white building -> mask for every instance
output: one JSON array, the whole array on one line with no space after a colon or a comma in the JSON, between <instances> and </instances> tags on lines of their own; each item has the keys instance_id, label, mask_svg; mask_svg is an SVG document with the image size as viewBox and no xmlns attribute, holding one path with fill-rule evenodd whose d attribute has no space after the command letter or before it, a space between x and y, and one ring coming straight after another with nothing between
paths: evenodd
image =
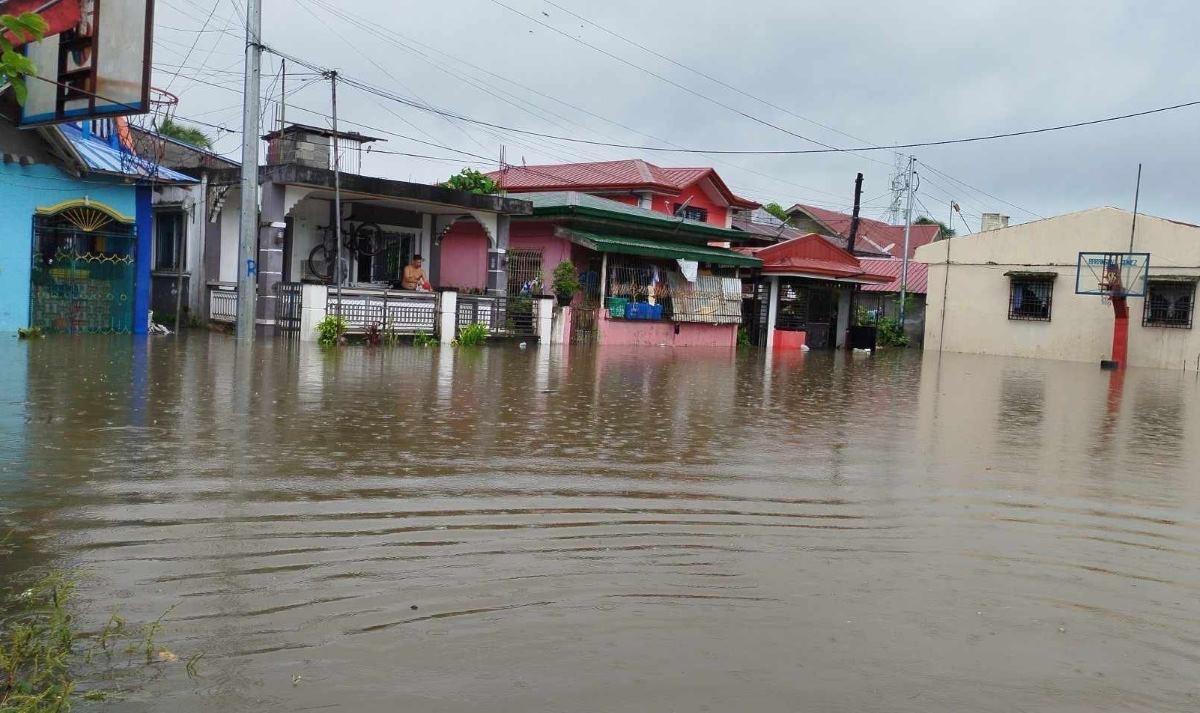
<instances>
[{"instance_id":1,"label":"white building","mask_svg":"<svg viewBox=\"0 0 1200 713\"><path fill-rule=\"evenodd\" d=\"M929 265L925 349L1098 363L1110 357L1115 313L1100 297L1075 294L1079 252L1129 252L1133 213L1106 206L925 245L916 251L916 259ZM1200 371L1200 334L1192 327L1196 287L1200 277L1200 226L1138 214L1132 252L1150 253L1146 297L1129 297L1129 366Z\"/></svg>"}]
</instances>

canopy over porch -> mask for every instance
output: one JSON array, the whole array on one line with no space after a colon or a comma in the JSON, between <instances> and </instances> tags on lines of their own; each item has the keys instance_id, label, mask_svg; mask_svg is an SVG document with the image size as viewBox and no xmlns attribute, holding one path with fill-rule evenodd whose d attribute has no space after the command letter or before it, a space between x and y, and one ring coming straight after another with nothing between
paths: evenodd
<instances>
[{"instance_id":1,"label":"canopy over porch","mask_svg":"<svg viewBox=\"0 0 1200 713\"><path fill-rule=\"evenodd\" d=\"M428 281L436 288L443 265L440 239L458 219L466 219L478 224L487 237L486 253L470 256L486 274L489 291L503 292L506 282L504 255L507 249L510 216L530 214L532 206L526 201L349 173L337 175L341 197L342 238L340 250L334 225L335 173L330 169L293 163L260 167L261 200L257 267L258 283L258 324L273 325L278 297L276 285L282 282L333 282L340 254L342 286L385 289L398 286L404 265L416 254L425 258Z\"/></svg>"}]
</instances>

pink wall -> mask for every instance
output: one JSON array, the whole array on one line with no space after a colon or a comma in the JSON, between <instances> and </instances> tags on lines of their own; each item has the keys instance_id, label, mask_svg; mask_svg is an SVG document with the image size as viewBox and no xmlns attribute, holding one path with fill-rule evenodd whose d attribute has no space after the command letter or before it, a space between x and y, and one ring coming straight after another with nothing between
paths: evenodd
<instances>
[{"instance_id":1,"label":"pink wall","mask_svg":"<svg viewBox=\"0 0 1200 713\"><path fill-rule=\"evenodd\" d=\"M600 322L600 333L598 343L603 346L657 346L662 345L676 347L719 347L732 348L736 346L737 325L719 325L632 320L614 320L601 317ZM674 333L677 325L680 333Z\"/></svg>"},{"instance_id":2,"label":"pink wall","mask_svg":"<svg viewBox=\"0 0 1200 713\"><path fill-rule=\"evenodd\" d=\"M708 212L707 223L723 228L727 227L728 213L727 207L718 204L711 200L698 183L687 187L676 197L655 197L654 208L657 211L673 214L675 203L682 204L690 198L689 207L705 208Z\"/></svg>"},{"instance_id":3,"label":"pink wall","mask_svg":"<svg viewBox=\"0 0 1200 713\"><path fill-rule=\"evenodd\" d=\"M456 222L441 240L440 262L438 283L434 287L450 287L484 289L487 285L487 252L489 240L481 225L473 220L461 220Z\"/></svg>"},{"instance_id":4,"label":"pink wall","mask_svg":"<svg viewBox=\"0 0 1200 713\"><path fill-rule=\"evenodd\" d=\"M553 269L562 261L572 259L572 245L569 241L553 236L554 225L550 223L518 223L514 222L510 228L509 249L542 249L543 284L546 294L550 293Z\"/></svg>"}]
</instances>

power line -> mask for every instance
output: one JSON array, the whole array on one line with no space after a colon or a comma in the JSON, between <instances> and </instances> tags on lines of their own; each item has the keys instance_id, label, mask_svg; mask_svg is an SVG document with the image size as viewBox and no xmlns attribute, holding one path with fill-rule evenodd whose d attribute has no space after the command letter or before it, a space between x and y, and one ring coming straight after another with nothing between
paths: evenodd
<instances>
[{"instance_id":1,"label":"power line","mask_svg":"<svg viewBox=\"0 0 1200 713\"><path fill-rule=\"evenodd\" d=\"M736 86L654 50L596 22L580 15L549 0L544 0L547 4L576 18L624 42L676 66L698 75L716 84L802 121L861 142L870 143L866 140L798 114L784 107L750 93ZM884 165L891 165L868 156L861 156L861 158ZM829 148L836 148L828 144L820 144Z\"/></svg>"},{"instance_id":2,"label":"power line","mask_svg":"<svg viewBox=\"0 0 1200 713\"><path fill-rule=\"evenodd\" d=\"M803 155L903 149L968 143L1044 133L1131 119L1200 105L1200 100L1196 100L1119 115L1052 126L962 138L946 139L900 144L846 148L797 149L718 149L672 148L595 141L531 131L477 119L446 110L422 104L359 80L347 78L346 82L359 89L417 109L446 115L460 120L509 132L577 143L635 150L674 153L686 153L732 155ZM321 72L317 66L264 44L263 49Z\"/></svg>"}]
</instances>

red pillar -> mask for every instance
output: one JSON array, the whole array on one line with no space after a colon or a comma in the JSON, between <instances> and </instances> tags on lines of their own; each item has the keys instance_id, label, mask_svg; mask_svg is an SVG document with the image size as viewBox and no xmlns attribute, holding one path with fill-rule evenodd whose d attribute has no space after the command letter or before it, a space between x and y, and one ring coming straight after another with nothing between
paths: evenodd
<instances>
[{"instance_id":1,"label":"red pillar","mask_svg":"<svg viewBox=\"0 0 1200 713\"><path fill-rule=\"evenodd\" d=\"M1129 320L1128 308L1126 298L1122 296L1115 296L1111 298L1114 311L1114 324L1112 350L1112 361L1117 369L1124 369L1127 361Z\"/></svg>"}]
</instances>

